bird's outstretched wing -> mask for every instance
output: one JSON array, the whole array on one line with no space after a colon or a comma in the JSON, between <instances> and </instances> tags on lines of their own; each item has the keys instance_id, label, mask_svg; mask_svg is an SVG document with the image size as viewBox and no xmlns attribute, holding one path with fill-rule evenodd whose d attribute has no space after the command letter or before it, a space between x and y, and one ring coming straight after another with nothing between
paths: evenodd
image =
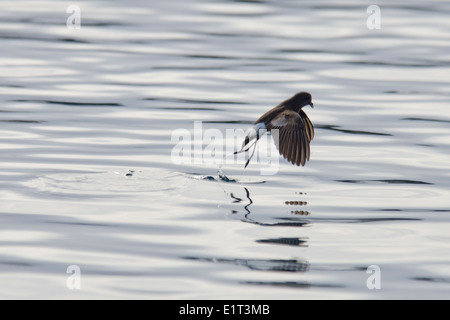
<instances>
[{"instance_id":1,"label":"bird's outstretched wing","mask_svg":"<svg viewBox=\"0 0 450 320\"><path fill-rule=\"evenodd\" d=\"M310 120L301 109L299 113L289 110L284 111L269 123L268 128L270 131L274 140L275 144L281 155L293 164L305 166L306 161L310 159L310 143L314 136L314 129Z\"/></svg>"}]
</instances>

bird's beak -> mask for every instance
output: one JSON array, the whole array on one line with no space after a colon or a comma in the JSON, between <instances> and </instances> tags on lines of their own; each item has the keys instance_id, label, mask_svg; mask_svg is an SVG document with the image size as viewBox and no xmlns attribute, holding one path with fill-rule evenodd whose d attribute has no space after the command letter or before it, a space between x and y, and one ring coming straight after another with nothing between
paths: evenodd
<instances>
[{"instance_id":1,"label":"bird's beak","mask_svg":"<svg viewBox=\"0 0 450 320\"><path fill-rule=\"evenodd\" d=\"M311 108L314 108L314 104L312 102L309 104Z\"/></svg>"}]
</instances>

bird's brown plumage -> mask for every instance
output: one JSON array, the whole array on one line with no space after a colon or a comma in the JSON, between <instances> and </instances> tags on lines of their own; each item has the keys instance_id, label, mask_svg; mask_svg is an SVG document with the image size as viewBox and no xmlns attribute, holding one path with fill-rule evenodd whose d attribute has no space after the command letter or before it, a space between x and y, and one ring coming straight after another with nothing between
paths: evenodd
<instances>
[{"instance_id":1,"label":"bird's brown plumage","mask_svg":"<svg viewBox=\"0 0 450 320\"><path fill-rule=\"evenodd\" d=\"M282 156L293 164L304 166L307 160L309 161L310 157L310 143L314 137L314 129L312 124L308 117L301 109L299 113L291 110L284 110L267 124L267 130L270 131L276 146Z\"/></svg>"},{"instance_id":2,"label":"bird's brown plumage","mask_svg":"<svg viewBox=\"0 0 450 320\"><path fill-rule=\"evenodd\" d=\"M301 92L282 102L277 106L267 112L258 119L254 124L264 123L267 129L271 134L274 140L276 146L282 156L293 164L305 166L306 161L310 159L310 143L314 137L314 128L312 123L306 114L302 109L305 105L309 105L313 106L311 94L305 92ZM246 138L245 144L248 142Z\"/></svg>"}]
</instances>

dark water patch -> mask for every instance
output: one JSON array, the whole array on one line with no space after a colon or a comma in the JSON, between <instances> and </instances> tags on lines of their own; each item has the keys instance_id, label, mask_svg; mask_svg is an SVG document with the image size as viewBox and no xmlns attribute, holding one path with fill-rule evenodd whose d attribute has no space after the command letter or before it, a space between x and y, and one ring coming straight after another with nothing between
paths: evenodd
<instances>
[{"instance_id":1,"label":"dark water patch","mask_svg":"<svg viewBox=\"0 0 450 320\"><path fill-rule=\"evenodd\" d=\"M375 211L392 212L414 212L421 213L426 212L445 213L450 213L450 209L419 209L421 208L413 209L408 209L390 208L385 208L383 209L375 209Z\"/></svg>"},{"instance_id":2,"label":"dark water patch","mask_svg":"<svg viewBox=\"0 0 450 320\"><path fill-rule=\"evenodd\" d=\"M306 240L299 238L275 238L273 239L266 239L256 240L257 243L276 244L292 246L296 246L307 247L307 240Z\"/></svg>"},{"instance_id":3,"label":"dark water patch","mask_svg":"<svg viewBox=\"0 0 450 320\"><path fill-rule=\"evenodd\" d=\"M214 16L233 17L262 17L269 16L275 14L272 12L223 12L211 11L207 11L207 14L210 15Z\"/></svg>"},{"instance_id":4,"label":"dark water patch","mask_svg":"<svg viewBox=\"0 0 450 320\"><path fill-rule=\"evenodd\" d=\"M120 277L124 276L135 277L141 277L148 276L149 272L141 271L136 271L118 270L104 269L100 270L96 269L89 269L85 268L84 272L87 274L94 275Z\"/></svg>"},{"instance_id":5,"label":"dark water patch","mask_svg":"<svg viewBox=\"0 0 450 320\"><path fill-rule=\"evenodd\" d=\"M388 91L384 91L384 93L391 94L402 94L406 95L417 94L421 94L424 92L416 91L407 91L391 90L386 90Z\"/></svg>"},{"instance_id":6,"label":"dark water patch","mask_svg":"<svg viewBox=\"0 0 450 320\"><path fill-rule=\"evenodd\" d=\"M353 134L364 135L368 135L387 136L392 136L392 134L375 132L358 130L355 130L341 129L340 126L334 125L316 125L313 127L320 129L322 129L336 131L344 133Z\"/></svg>"},{"instance_id":7,"label":"dark water patch","mask_svg":"<svg viewBox=\"0 0 450 320\"><path fill-rule=\"evenodd\" d=\"M427 144L415 144L416 146L427 147L437 147L435 145Z\"/></svg>"},{"instance_id":8,"label":"dark water patch","mask_svg":"<svg viewBox=\"0 0 450 320\"><path fill-rule=\"evenodd\" d=\"M12 84L0 84L0 87L13 88L25 88L25 86Z\"/></svg>"},{"instance_id":9,"label":"dark water patch","mask_svg":"<svg viewBox=\"0 0 450 320\"><path fill-rule=\"evenodd\" d=\"M278 287L292 288L303 289L307 289L311 287L312 286L310 283L306 282L298 282L288 281L284 282L266 281L243 281L242 284L249 285L267 286Z\"/></svg>"},{"instance_id":10,"label":"dark water patch","mask_svg":"<svg viewBox=\"0 0 450 320\"><path fill-rule=\"evenodd\" d=\"M239 33L235 33L219 32L198 32L198 34L210 36L217 37L229 37L231 38L242 37L243 35ZM245 36L248 36L248 34L245 34Z\"/></svg>"},{"instance_id":11,"label":"dark water patch","mask_svg":"<svg viewBox=\"0 0 450 320\"><path fill-rule=\"evenodd\" d=\"M286 72L290 73L295 72L305 72L305 69L295 68L278 68L280 69L276 69L276 71L281 72Z\"/></svg>"},{"instance_id":12,"label":"dark water patch","mask_svg":"<svg viewBox=\"0 0 450 320\"><path fill-rule=\"evenodd\" d=\"M241 284L254 285L264 286L281 287L286 288L303 289L307 289L312 287L325 288L344 288L346 287L342 285L322 284L312 284L308 282L302 282L296 281L298 282L290 281L283 282L267 281L245 281L240 283L243 283Z\"/></svg>"},{"instance_id":13,"label":"dark water patch","mask_svg":"<svg viewBox=\"0 0 450 320\"><path fill-rule=\"evenodd\" d=\"M43 123L47 121L28 120L0 120L0 122L9 123L32 123L36 124L39 123Z\"/></svg>"},{"instance_id":14,"label":"dark water patch","mask_svg":"<svg viewBox=\"0 0 450 320\"><path fill-rule=\"evenodd\" d=\"M264 0L231 0L231 2L244 3L267 3L270 1Z\"/></svg>"},{"instance_id":15,"label":"dark water patch","mask_svg":"<svg viewBox=\"0 0 450 320\"><path fill-rule=\"evenodd\" d=\"M409 95L428 95L432 94L436 96L450 96L450 93L446 92L438 92L415 90L386 90L388 91L383 91L383 93L390 94ZM445 61L443 62L439 62L439 66L448 65L450 64L450 62Z\"/></svg>"},{"instance_id":16,"label":"dark water patch","mask_svg":"<svg viewBox=\"0 0 450 320\"><path fill-rule=\"evenodd\" d=\"M0 260L0 265L4 265L16 267L34 267L35 265L31 263L24 262L18 261L4 261Z\"/></svg>"},{"instance_id":17,"label":"dark water patch","mask_svg":"<svg viewBox=\"0 0 450 320\"><path fill-rule=\"evenodd\" d=\"M309 262L302 260L297 260L293 259L289 260L278 259L274 260L268 259L269 260L261 259L232 259L212 258L190 257L182 257L182 259L192 260L215 263L230 264L240 266L244 266L252 270L264 271L287 272L305 272L309 271L310 266Z\"/></svg>"},{"instance_id":18,"label":"dark water patch","mask_svg":"<svg viewBox=\"0 0 450 320\"><path fill-rule=\"evenodd\" d=\"M183 55L184 57L198 59L205 59L224 60L233 60L242 59L238 57L224 56L216 55L212 55L190 54L186 54L188 55Z\"/></svg>"},{"instance_id":19,"label":"dark water patch","mask_svg":"<svg viewBox=\"0 0 450 320\"><path fill-rule=\"evenodd\" d=\"M29 40L33 41L54 42L70 42L75 43L86 44L90 43L89 41L72 38L50 38L33 36L29 36L14 34L0 34L0 39L9 40Z\"/></svg>"},{"instance_id":20,"label":"dark water patch","mask_svg":"<svg viewBox=\"0 0 450 320\"><path fill-rule=\"evenodd\" d=\"M128 23L119 22L115 21L91 21L83 19L82 24L83 26L98 27L119 27L124 26L129 27L134 26L134 24Z\"/></svg>"},{"instance_id":21,"label":"dark water patch","mask_svg":"<svg viewBox=\"0 0 450 320\"><path fill-rule=\"evenodd\" d=\"M28 18L21 18L17 19L12 17L2 17L2 22L7 23L31 24L40 25L38 26L47 25L52 25L59 26L63 23L65 24L66 20L53 20L55 21L45 20L41 19L39 20ZM83 26L100 27L125 26L133 26L133 24L113 21L99 21L83 19L82 24Z\"/></svg>"},{"instance_id":22,"label":"dark water patch","mask_svg":"<svg viewBox=\"0 0 450 320\"><path fill-rule=\"evenodd\" d=\"M437 283L450 283L450 279L449 278L445 278L429 277L415 277L411 279L417 281L423 281Z\"/></svg>"},{"instance_id":23,"label":"dark water patch","mask_svg":"<svg viewBox=\"0 0 450 320\"><path fill-rule=\"evenodd\" d=\"M354 219L350 218L332 219L326 221L328 222L349 223L361 223L382 222L403 221L421 221L424 219L412 218L395 218L389 217L391 218L366 218Z\"/></svg>"},{"instance_id":24,"label":"dark water patch","mask_svg":"<svg viewBox=\"0 0 450 320\"><path fill-rule=\"evenodd\" d=\"M343 3L338 5L332 4L320 5L322 4L313 4L309 5L308 3L304 4L301 4L302 7L305 7L317 10L336 11L334 10L340 11L355 10L359 11L361 10L361 6L351 4L347 4Z\"/></svg>"},{"instance_id":25,"label":"dark water patch","mask_svg":"<svg viewBox=\"0 0 450 320\"><path fill-rule=\"evenodd\" d=\"M397 221L401 222L408 221L421 221L424 219L414 218L406 218L392 217L388 217L384 218L384 217L379 218L375 217L372 217L368 218L334 218L336 219L330 218L310 218L310 223L361 223L384 222L390 222ZM281 219L290 219L288 218L278 218Z\"/></svg>"},{"instance_id":26,"label":"dark water patch","mask_svg":"<svg viewBox=\"0 0 450 320\"><path fill-rule=\"evenodd\" d=\"M223 121L203 121L203 123L212 124L240 124L253 125L254 123L255 122L249 121L245 121L237 120L239 121L229 120L225 120Z\"/></svg>"},{"instance_id":27,"label":"dark water patch","mask_svg":"<svg viewBox=\"0 0 450 320\"><path fill-rule=\"evenodd\" d=\"M126 40L125 42L130 44L145 45L143 46L150 45L151 45L155 43L162 43L167 42L165 43L170 43L170 42L179 44L182 43L201 43L202 41L198 39L189 38L185 38L179 37L180 38L173 37L169 38L161 38L156 40L154 39L148 39L142 40L144 39L138 39Z\"/></svg>"},{"instance_id":28,"label":"dark water patch","mask_svg":"<svg viewBox=\"0 0 450 320\"><path fill-rule=\"evenodd\" d=\"M441 12L443 11L441 7L425 6L413 6L397 5L393 5L388 7L392 9L405 10L415 11L424 12Z\"/></svg>"},{"instance_id":29,"label":"dark water patch","mask_svg":"<svg viewBox=\"0 0 450 320\"><path fill-rule=\"evenodd\" d=\"M348 10L361 11L361 6L350 4L341 4L337 5L329 4L311 4L305 3L307 4L299 4L299 6L309 8L314 10L337 11L346 11ZM416 6L402 5L398 5L392 4L394 5L385 5L386 10L405 10L425 12L442 12L442 8L435 7L431 6Z\"/></svg>"},{"instance_id":30,"label":"dark water patch","mask_svg":"<svg viewBox=\"0 0 450 320\"><path fill-rule=\"evenodd\" d=\"M307 226L313 223L362 223L381 222L404 221L421 221L424 219L414 218L386 217L354 218L320 218L308 217L308 219L304 218L296 217L275 217L272 219L276 220L287 221L285 222L271 224L265 223L260 223L251 219L241 220L244 222L248 222L256 224L263 226L301 226L299 227Z\"/></svg>"},{"instance_id":31,"label":"dark water patch","mask_svg":"<svg viewBox=\"0 0 450 320\"><path fill-rule=\"evenodd\" d=\"M227 60L242 61L242 67L264 66L261 61L271 61L279 63L280 62L297 62L293 59L286 57L259 56L254 56L252 57L235 55L235 56L210 55L198 54L172 54L178 57L198 59L221 60ZM252 36L250 37L255 38L262 37L267 37L267 35L259 34L248 34L247 32L246 37ZM280 81L268 80L266 81L259 81L260 82L275 83L284 83L290 81ZM242 81L240 82L253 82L258 83L258 81ZM230 70L230 66L225 69ZM278 38L284 38L279 36ZM291 38L285 37L287 39ZM237 67L236 65L232 67ZM267 66L267 64L264 65Z\"/></svg>"},{"instance_id":32,"label":"dark water patch","mask_svg":"<svg viewBox=\"0 0 450 320\"><path fill-rule=\"evenodd\" d=\"M223 109L211 108L193 107L158 107L153 109L164 110L185 111L187 110L192 111L223 111Z\"/></svg>"},{"instance_id":33,"label":"dark water patch","mask_svg":"<svg viewBox=\"0 0 450 320\"><path fill-rule=\"evenodd\" d=\"M63 42L78 43L83 44L87 44L91 42L84 40L83 40L72 38L59 38L54 41ZM84 25L84 22L83 23Z\"/></svg>"},{"instance_id":34,"label":"dark water patch","mask_svg":"<svg viewBox=\"0 0 450 320\"><path fill-rule=\"evenodd\" d=\"M433 122L450 123L450 120L438 119L422 118L418 118L410 117L408 118L403 118L400 120L413 121L422 121Z\"/></svg>"},{"instance_id":35,"label":"dark water patch","mask_svg":"<svg viewBox=\"0 0 450 320\"><path fill-rule=\"evenodd\" d=\"M151 68L154 70L201 70L229 70L230 68L231 67L219 66L156 66Z\"/></svg>"},{"instance_id":36,"label":"dark water patch","mask_svg":"<svg viewBox=\"0 0 450 320\"><path fill-rule=\"evenodd\" d=\"M335 54L356 54L361 55L366 54L366 52L360 51L339 51L331 50L311 49L291 48L285 48L283 49L274 50L271 52L278 53L314 53Z\"/></svg>"},{"instance_id":37,"label":"dark water patch","mask_svg":"<svg viewBox=\"0 0 450 320\"><path fill-rule=\"evenodd\" d=\"M308 220L303 217L299 217L295 216L297 217L276 217L272 218L275 219L285 221L289 221L306 222L310 222L310 220Z\"/></svg>"},{"instance_id":38,"label":"dark water patch","mask_svg":"<svg viewBox=\"0 0 450 320\"><path fill-rule=\"evenodd\" d=\"M371 61L345 61L347 62L343 62L343 64L356 65L360 65L379 66L383 66L402 67L415 68L428 67L432 67L441 66L440 64L432 63L395 63L391 62Z\"/></svg>"},{"instance_id":39,"label":"dark water patch","mask_svg":"<svg viewBox=\"0 0 450 320\"><path fill-rule=\"evenodd\" d=\"M414 180L393 179L382 179L378 180L374 179L376 180L335 180L336 182L351 183L357 184L362 183L360 184L369 183L373 183L373 182L377 183L398 184L410 184L431 185L435 185L432 183L422 181Z\"/></svg>"},{"instance_id":40,"label":"dark water patch","mask_svg":"<svg viewBox=\"0 0 450 320\"><path fill-rule=\"evenodd\" d=\"M273 50L274 53L335 53L337 52L331 51L322 50L312 49L281 49L277 50Z\"/></svg>"},{"instance_id":41,"label":"dark water patch","mask_svg":"<svg viewBox=\"0 0 450 320\"><path fill-rule=\"evenodd\" d=\"M42 20L44 19L39 20L27 18L17 18L19 19L12 17L2 17L2 22L5 23L23 24L27 24L46 25L56 25L60 26L62 22L63 21L54 21Z\"/></svg>"},{"instance_id":42,"label":"dark water patch","mask_svg":"<svg viewBox=\"0 0 450 320\"><path fill-rule=\"evenodd\" d=\"M6 110L0 110L0 113L22 113L25 111L20 111Z\"/></svg>"},{"instance_id":43,"label":"dark water patch","mask_svg":"<svg viewBox=\"0 0 450 320\"><path fill-rule=\"evenodd\" d=\"M154 83L150 83L142 82L141 83L135 82L103 82L99 84L108 85L120 86L135 87L158 87L165 86L165 84Z\"/></svg>"},{"instance_id":44,"label":"dark water patch","mask_svg":"<svg viewBox=\"0 0 450 320\"><path fill-rule=\"evenodd\" d=\"M337 265L332 265L323 264L319 265L315 265L313 270L322 271L329 271L338 272L357 271L362 271L366 272L367 270L367 265L363 266L359 266Z\"/></svg>"},{"instance_id":45,"label":"dark water patch","mask_svg":"<svg viewBox=\"0 0 450 320\"><path fill-rule=\"evenodd\" d=\"M91 223L77 222L73 222L55 221L45 221L45 223L53 224L66 225L76 226L91 227L116 227L116 226L109 224Z\"/></svg>"},{"instance_id":46,"label":"dark water patch","mask_svg":"<svg viewBox=\"0 0 450 320\"><path fill-rule=\"evenodd\" d=\"M301 222L280 222L270 223L260 222L253 219L249 219L247 218L240 220L243 222L255 224L259 226L270 227L304 227L309 225L310 223L309 221Z\"/></svg>"},{"instance_id":47,"label":"dark water patch","mask_svg":"<svg viewBox=\"0 0 450 320\"><path fill-rule=\"evenodd\" d=\"M63 101L49 100L27 99L13 99L15 100L10 100L8 101L15 102L30 102L34 103L55 104L59 105L76 106L81 106L100 107L121 107L124 105L117 103L112 103L108 102L104 103L98 102L81 102Z\"/></svg>"},{"instance_id":48,"label":"dark water patch","mask_svg":"<svg viewBox=\"0 0 450 320\"><path fill-rule=\"evenodd\" d=\"M162 101L171 102L182 103L203 104L222 104L231 105L229 104L236 105L245 105L248 103L242 102L231 101L215 100L211 100L191 99L187 99L167 98L144 98L141 100L148 101Z\"/></svg>"},{"instance_id":49,"label":"dark water patch","mask_svg":"<svg viewBox=\"0 0 450 320\"><path fill-rule=\"evenodd\" d=\"M255 39L256 38L272 38L268 35L260 32L254 31L247 31L243 33L237 32L228 32L220 30L212 30L214 31L208 30L202 30L198 31L192 31L192 35L193 34L201 36L210 36L216 38L221 38L219 37L226 38L238 38L243 37L246 39L251 38ZM242 57L242 59L247 59L247 57ZM280 37L285 38L284 36L279 37L282 38ZM226 40L230 40L232 39L228 39ZM233 39L236 40L238 39ZM242 40L245 41L247 40Z\"/></svg>"}]
</instances>

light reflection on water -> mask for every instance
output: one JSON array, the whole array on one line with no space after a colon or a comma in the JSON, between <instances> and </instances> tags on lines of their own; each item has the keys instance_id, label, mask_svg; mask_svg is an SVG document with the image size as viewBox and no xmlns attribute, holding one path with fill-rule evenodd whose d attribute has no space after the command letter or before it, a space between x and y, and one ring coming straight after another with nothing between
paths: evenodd
<instances>
[{"instance_id":1,"label":"light reflection on water","mask_svg":"<svg viewBox=\"0 0 450 320\"><path fill-rule=\"evenodd\" d=\"M65 4L55 1L42 2L38 7L16 0L16 6L0 5L0 134L0 222L0 298L249 298L253 299L360 298L445 298L449 296L449 188L450 87L448 51L449 4L439 1L382 5L382 29L366 29L366 8L356 1L343 5L309 2L184 1L178 6L171 3L128 1L81 1L82 30L67 30ZM299 90L311 91L316 108L307 111L316 128L311 160L305 168L294 167L281 160L278 175L260 177L258 164L251 164L244 172L242 163L222 165L207 164L175 165L170 160L172 130L183 128L192 131L194 121L202 121L206 128L245 129L262 113ZM82 271L82 291L71 291L65 287L68 265L78 264ZM376 264L382 269L382 290L367 290L367 267Z\"/></svg>"}]
</instances>

